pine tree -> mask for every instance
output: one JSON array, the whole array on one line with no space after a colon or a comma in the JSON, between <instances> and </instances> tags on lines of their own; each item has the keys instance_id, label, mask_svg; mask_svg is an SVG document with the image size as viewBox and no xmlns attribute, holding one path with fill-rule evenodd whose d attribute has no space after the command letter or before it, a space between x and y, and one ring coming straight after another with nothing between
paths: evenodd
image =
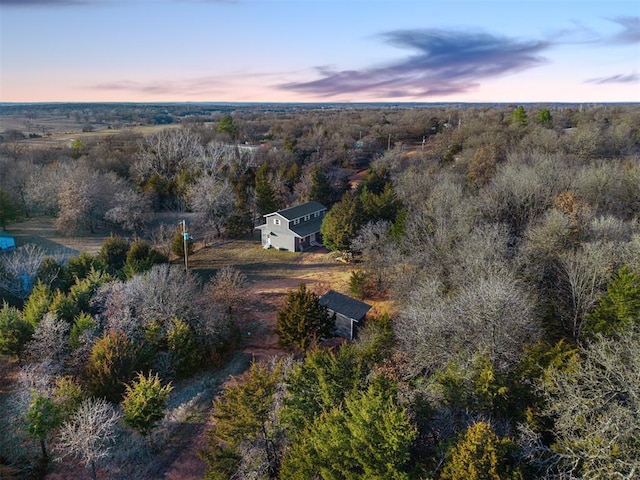
<instances>
[{"instance_id":1,"label":"pine tree","mask_svg":"<svg viewBox=\"0 0 640 480\"><path fill-rule=\"evenodd\" d=\"M303 282L297 290L289 291L286 303L282 310L277 313L277 321L276 332L279 336L279 345L286 347L294 347L304 351L321 338L332 336L335 324L335 315L330 317L326 306L321 305L318 295L308 290Z\"/></svg>"}]
</instances>

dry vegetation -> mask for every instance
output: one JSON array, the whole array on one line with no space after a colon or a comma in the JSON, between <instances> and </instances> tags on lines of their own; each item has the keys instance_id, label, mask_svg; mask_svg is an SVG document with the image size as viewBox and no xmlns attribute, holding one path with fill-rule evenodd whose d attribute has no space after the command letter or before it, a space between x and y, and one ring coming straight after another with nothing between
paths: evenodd
<instances>
[{"instance_id":1,"label":"dry vegetation","mask_svg":"<svg viewBox=\"0 0 640 480\"><path fill-rule=\"evenodd\" d=\"M22 426L32 390L52 397L53 383L71 371L86 395L97 395L91 361L109 342L138 351L125 358L135 367L151 349L153 370L175 381L164 419L147 441L121 423L110 464L98 467L100 480L202 478L205 468L211 478L319 478L336 468L381 478L464 479L478 466L478 478L548 479L633 477L640 469L638 408L640 328L640 110L637 105L552 105L403 108L383 107L263 110L185 107L89 105L14 109L0 123L0 217L21 246L32 242L52 254L96 253L111 231L129 239L143 237L168 254L178 221L186 218L195 241L186 276L176 255L169 257L175 268L126 261L125 267L89 256L51 280L52 292L32 294L5 261L1 279L10 281L20 308L33 297L31 309L2 308L4 331L21 333L5 351L24 360L1 359L0 399L11 413L0 419L17 438L0 437L0 464L18 457L31 466L40 456L37 439ZM286 293L304 283L318 295L330 290L363 292L378 318L355 341L285 356L275 333L276 313L285 305ZM265 250L250 232L255 217L311 199L330 207L321 230L326 247L353 253L354 263L339 263L334 253L318 248L300 253ZM382 462L388 437L379 431L402 434L400 453ZM51 466L49 480L84 475L65 463ZM238 269L220 289L209 284L225 266ZM224 382L246 368L251 359L258 360L241 381ZM480 445L495 450L491 465L484 465ZM209 455L206 467L196 453L205 446ZM213 397L219 425L209 419ZM0 475L20 477L20 471L0 470Z\"/></svg>"}]
</instances>

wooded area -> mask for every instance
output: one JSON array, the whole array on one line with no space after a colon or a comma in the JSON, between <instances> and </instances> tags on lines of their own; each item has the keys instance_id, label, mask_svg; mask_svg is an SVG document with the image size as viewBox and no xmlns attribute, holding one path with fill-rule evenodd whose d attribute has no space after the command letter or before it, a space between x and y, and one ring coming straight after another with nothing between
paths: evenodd
<instances>
[{"instance_id":1,"label":"wooded area","mask_svg":"<svg viewBox=\"0 0 640 480\"><path fill-rule=\"evenodd\" d=\"M94 478L136 478L130 467L139 458L152 454L188 416L189 405L176 403L176 384L223 367L240 344L246 278L235 268L220 269L211 279L167 262L182 255L183 235L175 226L153 222L159 212L189 213L195 229L219 238L248 238L262 215L312 199L329 208L321 228L325 246L352 259L351 295L392 300L390 313L369 319L355 342L328 342L327 316L304 286L290 294L277 315L284 351L270 362L254 363L212 399L212 426L201 452L207 479L518 479L637 478L640 473L640 129L640 106L634 105L498 105L266 107L227 108L163 106L161 110L86 108L77 121L100 135L49 147L29 144L40 135L28 128L0 133L0 225L7 227L24 218L55 217L57 228L68 236L99 231L113 233L97 255L54 257L33 244L0 255L0 288L5 303L0 311L0 353L20 369L16 380L0 390L0 473L8 478L44 478L47 470L62 468L48 460L79 461ZM145 135L122 128L135 110L138 122L173 124Z\"/></svg>"}]
</instances>

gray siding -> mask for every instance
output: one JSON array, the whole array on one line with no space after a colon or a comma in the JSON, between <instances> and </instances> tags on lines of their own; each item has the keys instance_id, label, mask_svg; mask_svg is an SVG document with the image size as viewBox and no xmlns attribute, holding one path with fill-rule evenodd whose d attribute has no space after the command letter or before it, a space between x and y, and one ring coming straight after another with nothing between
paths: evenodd
<instances>
[{"instance_id":1,"label":"gray siding","mask_svg":"<svg viewBox=\"0 0 640 480\"><path fill-rule=\"evenodd\" d=\"M294 241L294 237L288 226L288 221L277 213L266 218L267 222L262 227L263 245L269 245L273 248L294 251L295 246Z\"/></svg>"},{"instance_id":2,"label":"gray siding","mask_svg":"<svg viewBox=\"0 0 640 480\"><path fill-rule=\"evenodd\" d=\"M266 215L264 224L258 227L261 231L261 242L264 247L293 251L301 251L310 247L312 242L321 243L320 227L326 208L316 202L308 202L301 205Z\"/></svg>"},{"instance_id":3,"label":"gray siding","mask_svg":"<svg viewBox=\"0 0 640 480\"><path fill-rule=\"evenodd\" d=\"M336 312L335 333L336 335L351 340L355 337L358 324L358 322L354 321L353 332L352 329L352 319ZM334 313L331 310L328 311L332 314Z\"/></svg>"}]
</instances>

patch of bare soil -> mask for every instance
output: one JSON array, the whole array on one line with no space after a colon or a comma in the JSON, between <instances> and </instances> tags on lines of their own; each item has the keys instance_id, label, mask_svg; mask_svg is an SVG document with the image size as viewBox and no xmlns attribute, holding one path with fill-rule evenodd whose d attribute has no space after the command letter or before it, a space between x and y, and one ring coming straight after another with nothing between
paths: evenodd
<instances>
[{"instance_id":1,"label":"patch of bare soil","mask_svg":"<svg viewBox=\"0 0 640 480\"><path fill-rule=\"evenodd\" d=\"M8 358L4 356L0 356L0 396L7 395L12 387L16 382L19 371L19 366L17 361Z\"/></svg>"}]
</instances>

